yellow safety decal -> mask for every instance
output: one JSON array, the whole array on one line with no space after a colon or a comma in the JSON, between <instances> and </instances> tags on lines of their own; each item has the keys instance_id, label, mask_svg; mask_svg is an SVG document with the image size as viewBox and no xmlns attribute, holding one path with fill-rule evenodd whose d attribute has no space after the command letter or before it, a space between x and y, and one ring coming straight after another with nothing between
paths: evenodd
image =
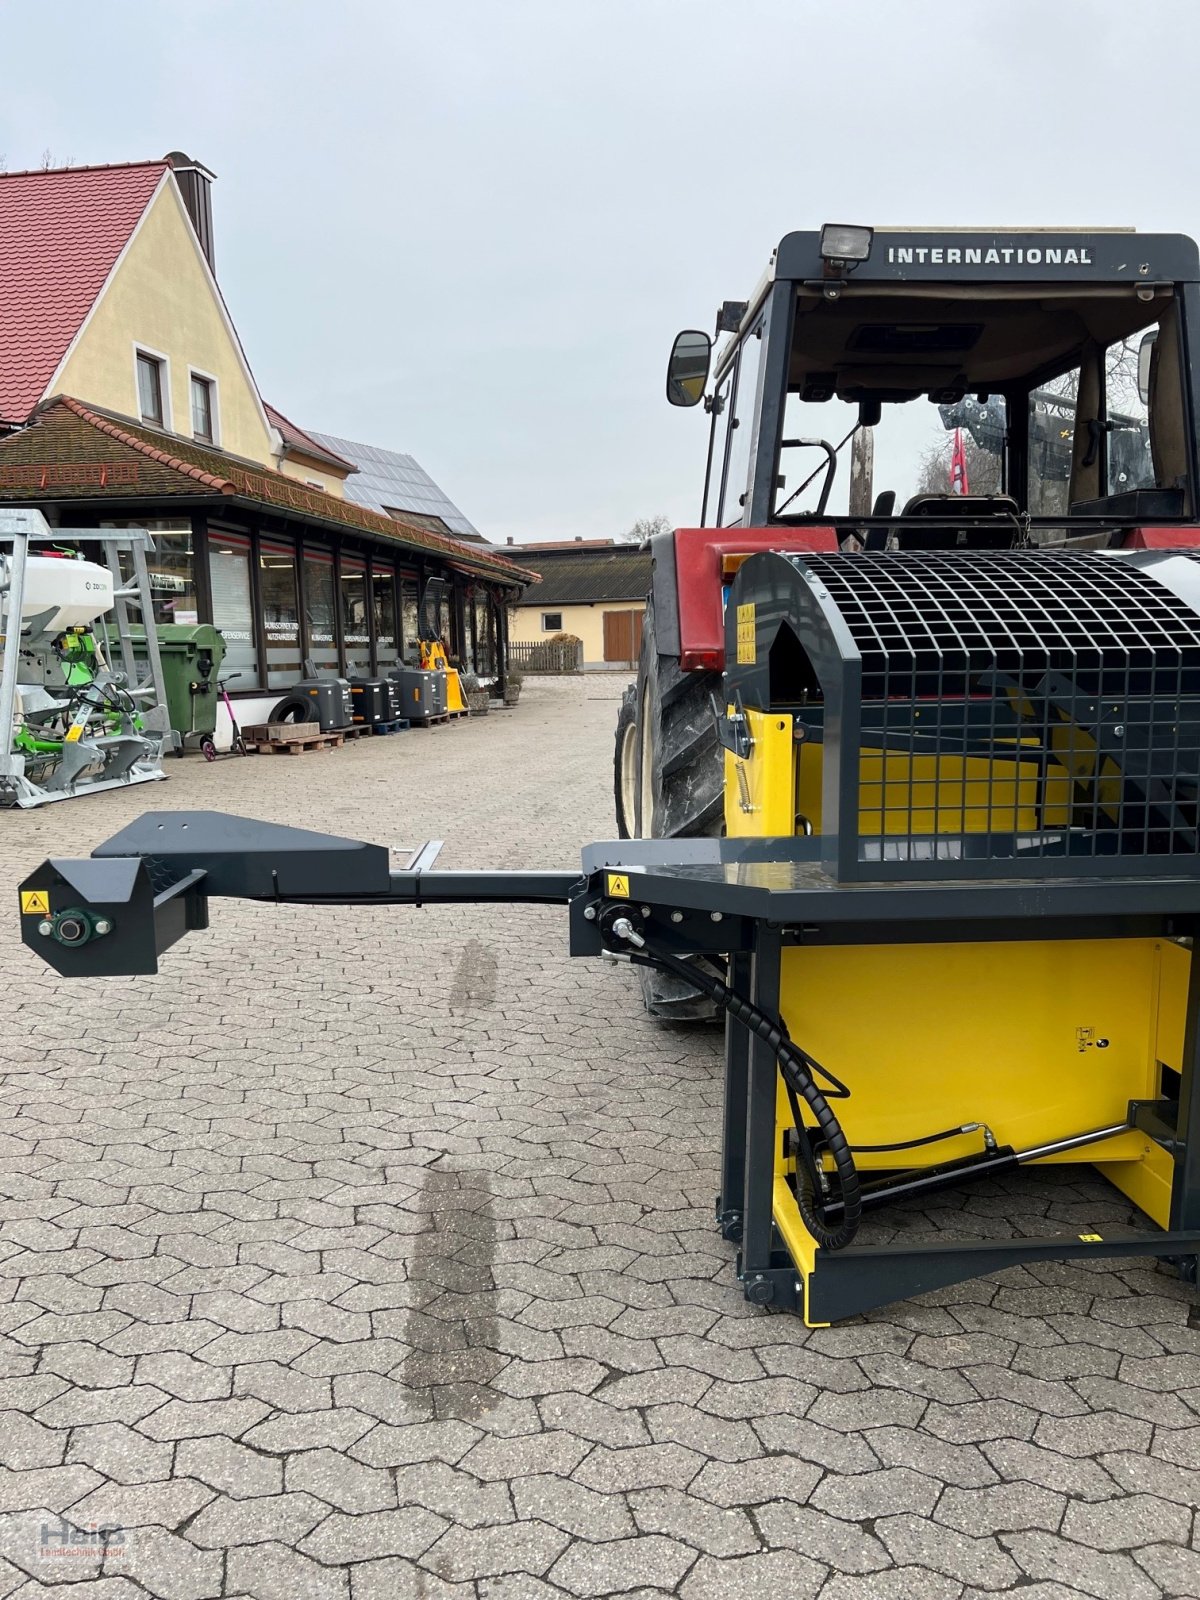
<instances>
[{"instance_id":1,"label":"yellow safety decal","mask_svg":"<svg viewBox=\"0 0 1200 1600\"><path fill-rule=\"evenodd\" d=\"M75 742L79 740L85 728L86 724L76 723L71 726L65 735L64 742Z\"/></svg>"},{"instance_id":2,"label":"yellow safety decal","mask_svg":"<svg viewBox=\"0 0 1200 1600\"><path fill-rule=\"evenodd\" d=\"M631 893L628 875L623 874L609 873L606 877L606 893L609 898L629 898Z\"/></svg>"},{"instance_id":3,"label":"yellow safety decal","mask_svg":"<svg viewBox=\"0 0 1200 1600\"><path fill-rule=\"evenodd\" d=\"M1097 1233L1087 1233L1078 1235L1082 1242L1102 1242L1102 1236Z\"/></svg>"},{"instance_id":4,"label":"yellow safety decal","mask_svg":"<svg viewBox=\"0 0 1200 1600\"><path fill-rule=\"evenodd\" d=\"M50 911L48 892L39 890L20 891L21 912L24 915L48 915Z\"/></svg>"},{"instance_id":5,"label":"yellow safety decal","mask_svg":"<svg viewBox=\"0 0 1200 1600\"><path fill-rule=\"evenodd\" d=\"M737 664L756 664L756 606L754 602L737 605Z\"/></svg>"}]
</instances>

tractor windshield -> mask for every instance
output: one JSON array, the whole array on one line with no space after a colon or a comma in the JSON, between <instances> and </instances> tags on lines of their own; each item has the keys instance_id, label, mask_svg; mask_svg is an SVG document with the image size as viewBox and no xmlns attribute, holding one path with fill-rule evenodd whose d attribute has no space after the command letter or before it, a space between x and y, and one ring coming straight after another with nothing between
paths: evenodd
<instances>
[{"instance_id":1,"label":"tractor windshield","mask_svg":"<svg viewBox=\"0 0 1200 1600\"><path fill-rule=\"evenodd\" d=\"M834 300L806 284L796 287L782 407L771 406L761 374L763 340L750 328L733 359L720 363L715 395L714 452L708 523L742 522L754 474L769 475L771 519L955 514L937 501L953 496L1003 501L996 508L1036 520L1115 517L1123 509L1117 498L1135 491L1158 491L1153 515L1168 518L1195 514L1182 377L1183 363L1179 308L1173 285L1151 285L1139 291L1101 286L980 287L967 293L953 285L853 288Z\"/></svg>"}]
</instances>

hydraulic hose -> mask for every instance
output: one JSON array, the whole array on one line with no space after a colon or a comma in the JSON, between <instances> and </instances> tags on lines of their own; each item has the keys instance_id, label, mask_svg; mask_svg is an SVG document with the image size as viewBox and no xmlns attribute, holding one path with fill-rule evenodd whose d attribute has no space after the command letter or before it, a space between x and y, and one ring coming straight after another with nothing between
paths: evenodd
<instances>
[{"instance_id":1,"label":"hydraulic hose","mask_svg":"<svg viewBox=\"0 0 1200 1600\"><path fill-rule=\"evenodd\" d=\"M797 1158L796 1199L803 1223L819 1246L832 1252L850 1245L858 1230L862 1208L861 1184L850 1146L828 1099L847 1097L850 1090L791 1041L783 1024L737 994L713 974L700 967L644 946L631 952L630 959L635 964L660 967L698 989L770 1047L776 1056L797 1124L798 1144L807 1159ZM798 1099L804 1101L816 1122L820 1140L832 1160L837 1180L840 1219L833 1225L826 1223L816 1196L816 1162L812 1159L799 1113ZM827 1095L814 1080L818 1074L831 1086Z\"/></svg>"}]
</instances>

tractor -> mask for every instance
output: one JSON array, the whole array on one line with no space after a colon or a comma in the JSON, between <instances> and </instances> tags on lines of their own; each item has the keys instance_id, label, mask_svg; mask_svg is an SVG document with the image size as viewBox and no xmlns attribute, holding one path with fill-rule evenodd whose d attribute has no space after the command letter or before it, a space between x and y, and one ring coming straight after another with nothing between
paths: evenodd
<instances>
[{"instance_id":1,"label":"tractor","mask_svg":"<svg viewBox=\"0 0 1200 1600\"><path fill-rule=\"evenodd\" d=\"M614 763L616 822L622 838L688 838L726 833L730 770L722 743L725 602L737 567L753 552L882 552L998 550L1048 546L1109 549L1191 544L1200 538L1195 420L1200 404L1186 330L1200 326L1195 244L1182 236L1140 236L1132 231L895 231L832 224L783 237L749 300L722 303L714 335L687 329L675 339L667 370L667 399L674 407L703 409L709 424L699 523L652 539L653 567L637 679L620 704ZM989 492L960 494L922 471L950 428L963 428L997 463ZM709 1003L678 980L643 972L646 1008L664 1019L712 1015Z\"/></svg>"}]
</instances>

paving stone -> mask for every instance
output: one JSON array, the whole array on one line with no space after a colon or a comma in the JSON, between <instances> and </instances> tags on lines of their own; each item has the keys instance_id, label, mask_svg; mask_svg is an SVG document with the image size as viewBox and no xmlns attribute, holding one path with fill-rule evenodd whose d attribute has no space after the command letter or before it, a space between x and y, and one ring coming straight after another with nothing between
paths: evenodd
<instances>
[{"instance_id":1,"label":"paving stone","mask_svg":"<svg viewBox=\"0 0 1200 1600\"><path fill-rule=\"evenodd\" d=\"M837 1429L849 1433L858 1433L863 1430L889 1427L908 1429L918 1426L928 1403L923 1398L900 1391L883 1389L849 1394L820 1394L807 1413L808 1419L824 1427Z\"/></svg>"},{"instance_id":2,"label":"paving stone","mask_svg":"<svg viewBox=\"0 0 1200 1600\"><path fill-rule=\"evenodd\" d=\"M642 1584L672 1594L696 1560L696 1551L671 1539L656 1535L643 1535L596 1545L576 1543L550 1569L550 1580L573 1595L584 1597L608 1597Z\"/></svg>"},{"instance_id":3,"label":"paving stone","mask_svg":"<svg viewBox=\"0 0 1200 1600\"><path fill-rule=\"evenodd\" d=\"M414 1558L421 1556L449 1526L446 1519L420 1507L408 1506L403 1509L350 1514L333 1513L299 1544L300 1551L327 1566L344 1566L354 1561L399 1556Z\"/></svg>"},{"instance_id":4,"label":"paving stone","mask_svg":"<svg viewBox=\"0 0 1200 1600\"><path fill-rule=\"evenodd\" d=\"M564 1530L575 1538L608 1540L631 1536L637 1531L623 1496L613 1494L602 1494L580 1483L547 1474L520 1478L512 1485L512 1499L517 1518L524 1520L539 1520Z\"/></svg>"},{"instance_id":5,"label":"paving stone","mask_svg":"<svg viewBox=\"0 0 1200 1600\"><path fill-rule=\"evenodd\" d=\"M80 1462L92 1467L104 1477L119 1484L130 1484L156 1481L167 1477L171 1472L174 1447L169 1443L153 1443L121 1422L112 1422L75 1428L70 1435L70 1444L66 1456L67 1462Z\"/></svg>"},{"instance_id":6,"label":"paving stone","mask_svg":"<svg viewBox=\"0 0 1200 1600\"><path fill-rule=\"evenodd\" d=\"M592 1449L590 1442L562 1432L550 1432L514 1438L485 1437L460 1457L458 1465L477 1478L490 1481L506 1481L525 1475L547 1472L570 1476Z\"/></svg>"},{"instance_id":7,"label":"paving stone","mask_svg":"<svg viewBox=\"0 0 1200 1600\"><path fill-rule=\"evenodd\" d=\"M1023 1441L1000 1440L982 1445L982 1451L997 1473L1008 1479L1023 1479L1051 1490L1085 1500L1106 1500L1113 1496L1116 1487L1113 1478L1095 1462L1082 1456L1068 1455Z\"/></svg>"},{"instance_id":8,"label":"paving stone","mask_svg":"<svg viewBox=\"0 0 1200 1600\"><path fill-rule=\"evenodd\" d=\"M761 1550L760 1540L749 1517L741 1509L721 1508L676 1489L655 1488L635 1492L629 1495L629 1505L639 1532L646 1534L665 1534L712 1556L727 1557L751 1554Z\"/></svg>"},{"instance_id":9,"label":"paving stone","mask_svg":"<svg viewBox=\"0 0 1200 1600\"><path fill-rule=\"evenodd\" d=\"M151 1415L169 1402L169 1397L162 1391L150 1385L132 1385L120 1388L85 1389L69 1388L37 1409L37 1420L48 1426L57 1428L104 1424L108 1422L121 1422L133 1424Z\"/></svg>"},{"instance_id":10,"label":"paving stone","mask_svg":"<svg viewBox=\"0 0 1200 1600\"><path fill-rule=\"evenodd\" d=\"M1135 1560L1165 1595L1182 1597L1186 1600L1200 1594L1200 1552L1173 1544L1156 1544L1133 1551Z\"/></svg>"},{"instance_id":11,"label":"paving stone","mask_svg":"<svg viewBox=\"0 0 1200 1600\"><path fill-rule=\"evenodd\" d=\"M799 1600L809 1600L817 1595L826 1577L826 1568L788 1549L766 1553L726 1559L701 1556L677 1590L684 1600L745 1600L746 1596L778 1594L794 1596Z\"/></svg>"},{"instance_id":12,"label":"paving stone","mask_svg":"<svg viewBox=\"0 0 1200 1600\"><path fill-rule=\"evenodd\" d=\"M906 1466L961 1487L982 1486L995 1481L996 1475L982 1451L974 1445L954 1445L902 1427L872 1428L865 1437L872 1451L885 1466Z\"/></svg>"},{"instance_id":13,"label":"paving stone","mask_svg":"<svg viewBox=\"0 0 1200 1600\"><path fill-rule=\"evenodd\" d=\"M1073 1505L1068 1508L1061 1529L1064 1536L1084 1544L1093 1550L1116 1551L1154 1543L1188 1543L1192 1528L1192 1509L1148 1495L1138 1494L1109 1502Z\"/></svg>"},{"instance_id":14,"label":"paving stone","mask_svg":"<svg viewBox=\"0 0 1200 1600\"><path fill-rule=\"evenodd\" d=\"M82 1463L17 1471L0 1468L0 1512L12 1512L44 1507L60 1513L99 1484L101 1480L98 1474Z\"/></svg>"},{"instance_id":15,"label":"paving stone","mask_svg":"<svg viewBox=\"0 0 1200 1600\"><path fill-rule=\"evenodd\" d=\"M1104 1452L1125 1450L1144 1451L1150 1440L1153 1429L1147 1421L1112 1411L1100 1411L1088 1416L1043 1418L1035 1430L1034 1443L1066 1455L1089 1458Z\"/></svg>"},{"instance_id":16,"label":"paving stone","mask_svg":"<svg viewBox=\"0 0 1200 1600\"><path fill-rule=\"evenodd\" d=\"M1161 1600L1159 1588L1128 1555L1097 1552L1079 1544L1046 1532L1022 1532L1000 1535L1000 1542L1030 1579L1059 1582L1102 1600Z\"/></svg>"},{"instance_id":17,"label":"paving stone","mask_svg":"<svg viewBox=\"0 0 1200 1600\"><path fill-rule=\"evenodd\" d=\"M852 1475L827 1474L810 1498L810 1503L817 1508L841 1519L862 1522L868 1519L906 1511L926 1515L931 1512L945 1486L940 1480L904 1467L895 1467Z\"/></svg>"},{"instance_id":18,"label":"paving stone","mask_svg":"<svg viewBox=\"0 0 1200 1600\"><path fill-rule=\"evenodd\" d=\"M214 1490L199 1481L182 1476L177 1476L168 1480L121 1486L103 1484L71 1505L71 1516L80 1525L112 1525L133 1529L148 1525L160 1525L173 1530L213 1498Z\"/></svg>"},{"instance_id":19,"label":"paving stone","mask_svg":"<svg viewBox=\"0 0 1200 1600\"><path fill-rule=\"evenodd\" d=\"M1020 1575L1017 1565L994 1538L977 1538L919 1517L904 1514L882 1518L876 1525L876 1531L896 1564L925 1566L964 1583L975 1583L997 1588L1010 1583Z\"/></svg>"},{"instance_id":20,"label":"paving stone","mask_svg":"<svg viewBox=\"0 0 1200 1600\"><path fill-rule=\"evenodd\" d=\"M137 1381L157 1386L175 1398L185 1400L206 1400L228 1397L232 1391L232 1374L198 1360L183 1351L162 1351L139 1356L135 1370Z\"/></svg>"},{"instance_id":21,"label":"paving stone","mask_svg":"<svg viewBox=\"0 0 1200 1600\"><path fill-rule=\"evenodd\" d=\"M0 1411L0 1465L16 1470L57 1465L64 1460L68 1435L64 1431L47 1428L34 1419L19 1411Z\"/></svg>"},{"instance_id":22,"label":"paving stone","mask_svg":"<svg viewBox=\"0 0 1200 1600\"><path fill-rule=\"evenodd\" d=\"M236 1437L248 1430L266 1414L268 1408L257 1400L242 1398L216 1401L168 1401L138 1423L138 1430L157 1440L192 1438L219 1434Z\"/></svg>"},{"instance_id":23,"label":"paving stone","mask_svg":"<svg viewBox=\"0 0 1200 1600\"><path fill-rule=\"evenodd\" d=\"M1200 1501L1200 1479L1195 1470L1177 1466L1169 1462L1131 1452L1116 1452L1099 1456L1098 1463L1121 1488L1131 1492L1154 1495L1164 1500L1195 1508Z\"/></svg>"},{"instance_id":24,"label":"paving stone","mask_svg":"<svg viewBox=\"0 0 1200 1600\"><path fill-rule=\"evenodd\" d=\"M328 1409L275 1416L248 1429L242 1436L243 1442L256 1450L277 1453L314 1449L325 1446L342 1451L371 1431L375 1423L373 1418L352 1409Z\"/></svg>"},{"instance_id":25,"label":"paving stone","mask_svg":"<svg viewBox=\"0 0 1200 1600\"><path fill-rule=\"evenodd\" d=\"M796 1457L772 1455L748 1462L729 1463L713 1461L704 1466L688 1485L689 1493L725 1507L753 1505L776 1499L804 1503L822 1476L821 1469Z\"/></svg>"},{"instance_id":26,"label":"paving stone","mask_svg":"<svg viewBox=\"0 0 1200 1600\"><path fill-rule=\"evenodd\" d=\"M551 1430L563 1429L577 1437L616 1447L652 1442L650 1434L640 1414L629 1408L619 1408L589 1396L572 1393L548 1395L538 1402L538 1411L544 1426Z\"/></svg>"},{"instance_id":27,"label":"paving stone","mask_svg":"<svg viewBox=\"0 0 1200 1600\"><path fill-rule=\"evenodd\" d=\"M393 1508L397 1501L395 1488L389 1473L362 1464L335 1450L320 1448L289 1456L285 1471L285 1485L289 1491L306 1490L341 1511L364 1512Z\"/></svg>"},{"instance_id":28,"label":"paving stone","mask_svg":"<svg viewBox=\"0 0 1200 1600\"><path fill-rule=\"evenodd\" d=\"M866 1573L887 1567L890 1563L889 1555L880 1540L854 1523L840 1520L815 1509L776 1502L760 1507L756 1515L757 1524L770 1547L784 1546L839 1572Z\"/></svg>"},{"instance_id":29,"label":"paving stone","mask_svg":"<svg viewBox=\"0 0 1200 1600\"><path fill-rule=\"evenodd\" d=\"M481 1529L449 1528L422 1557L422 1564L437 1576L452 1581L516 1572L528 1572L536 1576L543 1576L571 1542L568 1535L559 1529L538 1521L526 1521ZM613 1549L613 1545L587 1548Z\"/></svg>"},{"instance_id":30,"label":"paving stone","mask_svg":"<svg viewBox=\"0 0 1200 1600\"><path fill-rule=\"evenodd\" d=\"M127 1541L122 1563L123 1572L161 1600L205 1600L209 1597L221 1595L223 1559L219 1552L201 1551L181 1537L157 1527L144 1527L136 1530Z\"/></svg>"},{"instance_id":31,"label":"paving stone","mask_svg":"<svg viewBox=\"0 0 1200 1600\"><path fill-rule=\"evenodd\" d=\"M472 1582L450 1583L434 1576L426 1569L401 1558L386 1558L379 1560L357 1563L350 1568L353 1600L476 1600L476 1587ZM489 1587L493 1580L483 1580L478 1591L483 1600L504 1600L501 1589Z\"/></svg>"},{"instance_id":32,"label":"paving stone","mask_svg":"<svg viewBox=\"0 0 1200 1600\"><path fill-rule=\"evenodd\" d=\"M680 1444L666 1443L613 1450L604 1446L595 1446L572 1474L577 1481L605 1493L623 1492L652 1487L686 1487L705 1463L705 1456Z\"/></svg>"},{"instance_id":33,"label":"paving stone","mask_svg":"<svg viewBox=\"0 0 1200 1600\"><path fill-rule=\"evenodd\" d=\"M175 1469L233 1497L267 1497L279 1494L283 1485L283 1464L281 1460L260 1453L227 1437L215 1436L184 1440L179 1443L175 1459Z\"/></svg>"},{"instance_id":34,"label":"paving stone","mask_svg":"<svg viewBox=\"0 0 1200 1600\"><path fill-rule=\"evenodd\" d=\"M264 1543L230 1550L227 1564L227 1582L229 1595L246 1594L261 1600L350 1600L349 1576L343 1569L328 1569L280 1543Z\"/></svg>"},{"instance_id":35,"label":"paving stone","mask_svg":"<svg viewBox=\"0 0 1200 1600\"><path fill-rule=\"evenodd\" d=\"M975 1489L946 1487L938 1502L935 1515L937 1521L961 1532L978 1536L1039 1528L1055 1531L1059 1528L1067 1502L1065 1495L1028 1483L1004 1483Z\"/></svg>"},{"instance_id":36,"label":"paving stone","mask_svg":"<svg viewBox=\"0 0 1200 1600\"><path fill-rule=\"evenodd\" d=\"M821 1600L959 1600L964 1592L960 1581L923 1567L904 1566L864 1575L833 1574L821 1592Z\"/></svg>"},{"instance_id":37,"label":"paving stone","mask_svg":"<svg viewBox=\"0 0 1200 1600\"><path fill-rule=\"evenodd\" d=\"M294 1546L330 1515L329 1506L308 1493L298 1492L239 1498L223 1493L211 1500L186 1528L185 1536L198 1547L224 1550L247 1544L256 1544L275 1539Z\"/></svg>"},{"instance_id":38,"label":"paving stone","mask_svg":"<svg viewBox=\"0 0 1200 1600\"><path fill-rule=\"evenodd\" d=\"M747 1423L713 1418L681 1405L666 1405L647 1408L643 1416L653 1440L658 1443L673 1442L712 1458L730 1461L754 1459L760 1452L759 1440Z\"/></svg>"}]
</instances>

